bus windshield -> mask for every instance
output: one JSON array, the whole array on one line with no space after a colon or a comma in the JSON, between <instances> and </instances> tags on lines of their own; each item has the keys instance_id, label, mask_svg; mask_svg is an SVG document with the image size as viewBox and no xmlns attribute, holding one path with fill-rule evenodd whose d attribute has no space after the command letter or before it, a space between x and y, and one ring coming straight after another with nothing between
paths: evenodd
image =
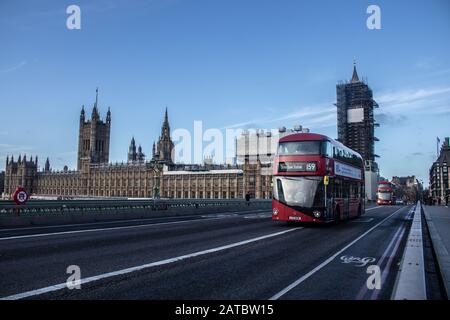
<instances>
[{"instance_id":1,"label":"bus windshield","mask_svg":"<svg viewBox=\"0 0 450 320\"><path fill-rule=\"evenodd\" d=\"M323 178L319 176L314 176L310 177L276 177L274 183L274 190L273 192L274 198L290 206L296 206L308 208L325 205L324 198L324 191Z\"/></svg>"},{"instance_id":2,"label":"bus windshield","mask_svg":"<svg viewBox=\"0 0 450 320\"><path fill-rule=\"evenodd\" d=\"M378 195L379 199L384 200L390 200L391 198L391 193L389 192L379 192Z\"/></svg>"},{"instance_id":3,"label":"bus windshield","mask_svg":"<svg viewBox=\"0 0 450 320\"><path fill-rule=\"evenodd\" d=\"M280 155L317 155L321 154L321 141L291 141L287 142L279 142L278 153Z\"/></svg>"}]
</instances>

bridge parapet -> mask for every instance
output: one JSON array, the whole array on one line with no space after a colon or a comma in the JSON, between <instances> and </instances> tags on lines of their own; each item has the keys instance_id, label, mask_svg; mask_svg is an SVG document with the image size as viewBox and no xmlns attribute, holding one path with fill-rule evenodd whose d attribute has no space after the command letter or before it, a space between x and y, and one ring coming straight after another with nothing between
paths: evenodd
<instances>
[{"instance_id":1,"label":"bridge parapet","mask_svg":"<svg viewBox=\"0 0 450 320\"><path fill-rule=\"evenodd\" d=\"M11 201L0 201L0 226L43 225L86 222L130 219L158 217L203 214L210 213L264 209L270 210L271 199L253 199L247 203L244 199L152 199L114 200L102 199L100 200L32 200L23 205L18 205Z\"/></svg>"}]
</instances>

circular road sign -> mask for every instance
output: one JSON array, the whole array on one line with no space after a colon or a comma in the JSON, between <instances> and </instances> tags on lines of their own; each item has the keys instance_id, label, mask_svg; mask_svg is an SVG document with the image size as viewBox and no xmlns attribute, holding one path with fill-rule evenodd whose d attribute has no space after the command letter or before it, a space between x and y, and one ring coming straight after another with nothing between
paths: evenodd
<instances>
[{"instance_id":1,"label":"circular road sign","mask_svg":"<svg viewBox=\"0 0 450 320\"><path fill-rule=\"evenodd\" d=\"M13 196L13 198L16 204L21 205L19 204L24 204L28 199L28 195L24 187L18 187L14 193Z\"/></svg>"}]
</instances>

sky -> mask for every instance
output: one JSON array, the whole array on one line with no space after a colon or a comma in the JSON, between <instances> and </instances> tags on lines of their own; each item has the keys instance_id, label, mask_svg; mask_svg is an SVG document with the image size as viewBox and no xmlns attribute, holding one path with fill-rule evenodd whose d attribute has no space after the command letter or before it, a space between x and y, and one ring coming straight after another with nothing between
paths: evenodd
<instances>
[{"instance_id":1,"label":"sky","mask_svg":"<svg viewBox=\"0 0 450 320\"><path fill-rule=\"evenodd\" d=\"M110 161L125 161L131 136L150 155L153 141L158 138L166 105L172 130L182 128L193 131L195 121L202 121L203 128L261 128L270 129L299 124L336 139L336 83L350 79L355 60L360 78L366 79L380 108L376 110L376 118L380 125L375 134L380 139L375 148L381 173L384 177L415 175L427 185L429 168L436 157L436 138L450 136L450 4L447 0L419 1L368 1L170 0L24 1L0 0L0 170L4 170L6 155L38 155L40 168L48 156L53 168L60 169L65 165L75 169L80 109L83 104L89 116L95 99L95 89L99 87L99 108L103 119L111 106L112 118ZM67 7L74 4L81 8L81 30L70 30L66 27ZM367 29L367 6L378 5L381 11L381 30Z\"/></svg>"}]
</instances>

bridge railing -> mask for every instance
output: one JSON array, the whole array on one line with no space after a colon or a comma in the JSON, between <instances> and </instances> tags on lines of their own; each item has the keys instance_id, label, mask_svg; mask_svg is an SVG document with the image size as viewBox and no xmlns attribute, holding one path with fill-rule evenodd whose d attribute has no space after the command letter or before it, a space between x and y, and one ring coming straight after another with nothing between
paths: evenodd
<instances>
[{"instance_id":1,"label":"bridge railing","mask_svg":"<svg viewBox=\"0 0 450 320\"><path fill-rule=\"evenodd\" d=\"M55 214L74 213L105 213L109 211L126 210L134 210L138 209L143 210L160 211L172 209L199 209L236 206L236 207L245 206L262 206L267 205L272 201L269 199L252 199L248 202L244 199L135 199L131 200L125 199L121 200L113 199L87 199L83 200L31 200L22 205L17 205L14 201L4 200L0 201L0 216L16 214L27 215Z\"/></svg>"}]
</instances>

